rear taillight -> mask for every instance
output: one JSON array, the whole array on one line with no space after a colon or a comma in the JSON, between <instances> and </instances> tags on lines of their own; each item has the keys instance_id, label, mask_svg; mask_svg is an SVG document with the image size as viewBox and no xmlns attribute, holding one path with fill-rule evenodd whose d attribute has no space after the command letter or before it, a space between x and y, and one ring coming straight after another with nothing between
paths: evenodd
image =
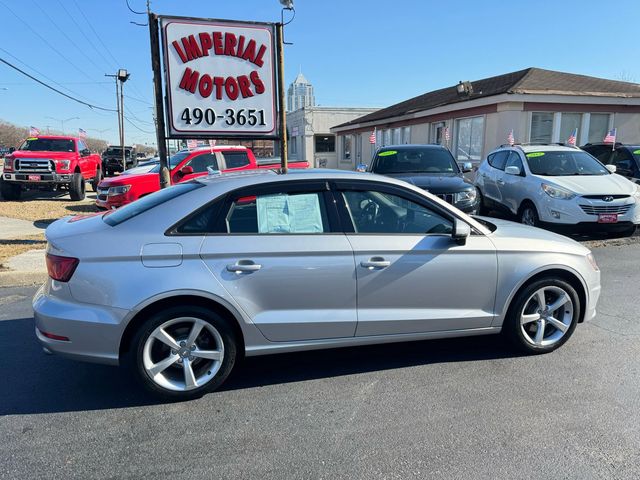
<instances>
[{"instance_id":1,"label":"rear taillight","mask_svg":"<svg viewBox=\"0 0 640 480\"><path fill-rule=\"evenodd\" d=\"M68 282L72 276L79 262L78 258L60 256L47 253L46 256L46 261L48 274L52 279L63 282Z\"/></svg>"}]
</instances>

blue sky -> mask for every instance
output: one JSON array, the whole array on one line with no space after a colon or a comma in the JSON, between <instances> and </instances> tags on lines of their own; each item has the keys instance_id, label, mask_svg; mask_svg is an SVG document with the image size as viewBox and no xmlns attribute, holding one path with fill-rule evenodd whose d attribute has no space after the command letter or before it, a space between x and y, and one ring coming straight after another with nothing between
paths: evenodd
<instances>
[{"instance_id":1,"label":"blue sky","mask_svg":"<svg viewBox=\"0 0 640 480\"><path fill-rule=\"evenodd\" d=\"M286 82L290 84L300 68L315 87L316 100L319 105L383 107L462 80L472 80L534 66L549 69L640 82L640 65L635 21L640 13L638 0L616 0L606 3L587 0L486 1L460 0L453 2L417 1L295 0L296 18L286 29L286 40L294 43L285 50ZM0 56L51 84L52 79L77 96L107 108L115 107L115 91L112 80L103 76L119 67L127 68L132 76L125 86L127 114L136 125L127 124L127 142L153 142L152 123L152 79L147 28L135 26L130 21L146 22L146 17L130 13L124 0L0 0L3 40L0 44ZM0 119L28 126L60 128L59 119L79 117L64 124L68 131L82 127L91 134L114 142L118 136L116 114L96 112L67 100L0 64ZM278 0L153 0L151 9L160 14L261 21L279 21L280 11ZM145 10L144 0L128 0L134 10Z\"/></svg>"}]
</instances>

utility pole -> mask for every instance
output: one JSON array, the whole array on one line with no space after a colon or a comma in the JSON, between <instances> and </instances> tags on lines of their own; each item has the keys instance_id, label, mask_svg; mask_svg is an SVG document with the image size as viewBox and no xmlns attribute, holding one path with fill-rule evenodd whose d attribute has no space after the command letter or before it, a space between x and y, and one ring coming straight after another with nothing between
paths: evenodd
<instances>
[{"instance_id":1,"label":"utility pole","mask_svg":"<svg viewBox=\"0 0 640 480\"><path fill-rule=\"evenodd\" d=\"M124 108L123 87L124 83L130 78L130 74L128 74L126 69L119 69L115 75L105 74L106 77L111 77L115 79L116 93L116 102L118 121L118 128L122 157L123 171L126 170L126 158L124 146L125 139L124 120Z\"/></svg>"},{"instance_id":2,"label":"utility pole","mask_svg":"<svg viewBox=\"0 0 640 480\"><path fill-rule=\"evenodd\" d=\"M285 94L284 63L284 50L283 27L283 23L277 23L276 26L277 49L278 65L277 64L279 112L280 134L280 145L281 167L282 173L287 173L288 169L288 156L286 121Z\"/></svg>"}]
</instances>

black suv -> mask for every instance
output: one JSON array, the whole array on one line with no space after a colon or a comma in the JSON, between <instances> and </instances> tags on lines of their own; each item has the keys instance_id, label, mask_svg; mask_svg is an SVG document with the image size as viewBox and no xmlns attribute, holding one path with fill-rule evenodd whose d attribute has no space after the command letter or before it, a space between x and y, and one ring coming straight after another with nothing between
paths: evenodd
<instances>
[{"instance_id":1,"label":"black suv","mask_svg":"<svg viewBox=\"0 0 640 480\"><path fill-rule=\"evenodd\" d=\"M403 180L427 191L439 197L468 214L475 214L478 209L477 193L472 183L463 177L463 173L471 171L471 163L464 164L461 170L450 151L441 145L413 145L383 146L376 153L372 162L367 171Z\"/></svg>"},{"instance_id":2,"label":"black suv","mask_svg":"<svg viewBox=\"0 0 640 480\"><path fill-rule=\"evenodd\" d=\"M640 183L640 143L633 145L618 143L614 146L610 143L589 143L581 147L582 149L596 158L603 164L610 164L616 166L616 173L625 177L636 183Z\"/></svg>"},{"instance_id":3,"label":"black suv","mask_svg":"<svg viewBox=\"0 0 640 480\"><path fill-rule=\"evenodd\" d=\"M103 172L105 176L111 175L115 172L123 172L123 167L122 148L119 146L109 146L102 155ZM125 154L126 169L132 168L138 165L138 160L135 148L130 146L124 146Z\"/></svg>"}]
</instances>

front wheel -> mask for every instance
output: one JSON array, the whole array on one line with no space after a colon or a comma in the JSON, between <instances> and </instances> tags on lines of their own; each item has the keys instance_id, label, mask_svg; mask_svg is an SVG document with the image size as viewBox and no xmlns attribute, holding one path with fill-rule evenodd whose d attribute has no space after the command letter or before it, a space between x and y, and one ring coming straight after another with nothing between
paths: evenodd
<instances>
[{"instance_id":1,"label":"front wheel","mask_svg":"<svg viewBox=\"0 0 640 480\"><path fill-rule=\"evenodd\" d=\"M520 223L534 227L538 227L540 224L538 213L535 206L530 203L525 203L521 208L519 216Z\"/></svg>"},{"instance_id":2,"label":"front wheel","mask_svg":"<svg viewBox=\"0 0 640 480\"><path fill-rule=\"evenodd\" d=\"M9 201L13 201L18 200L21 196L22 190L19 184L10 183L5 181L0 181L0 192L5 200Z\"/></svg>"},{"instance_id":3,"label":"front wheel","mask_svg":"<svg viewBox=\"0 0 640 480\"><path fill-rule=\"evenodd\" d=\"M568 283L562 280L554 278L543 278L528 285L519 292L514 299L507 315L502 331L516 348L527 353L545 353L550 352L558 348L568 340L574 331L582 310L579 298L574 288Z\"/></svg>"},{"instance_id":4,"label":"front wheel","mask_svg":"<svg viewBox=\"0 0 640 480\"><path fill-rule=\"evenodd\" d=\"M168 399L185 400L198 397L207 392L215 390L226 380L235 363L237 352L236 340L232 329L226 320L213 312L201 307L174 307L151 316L139 329L134 336L131 349L128 355L128 363L135 376L143 386L155 394Z\"/></svg>"},{"instance_id":5,"label":"front wheel","mask_svg":"<svg viewBox=\"0 0 640 480\"><path fill-rule=\"evenodd\" d=\"M85 190L84 178L80 172L76 172L71 179L71 183L69 185L69 195L72 200L76 201L80 200L84 200Z\"/></svg>"}]
</instances>

